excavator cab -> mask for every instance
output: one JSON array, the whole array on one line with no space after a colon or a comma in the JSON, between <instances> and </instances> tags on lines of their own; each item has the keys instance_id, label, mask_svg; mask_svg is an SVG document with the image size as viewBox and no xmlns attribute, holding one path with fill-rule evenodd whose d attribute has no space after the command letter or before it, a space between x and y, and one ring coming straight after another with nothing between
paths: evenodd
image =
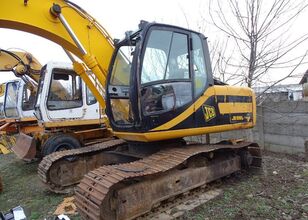
<instances>
[{"instance_id":1,"label":"excavator cab","mask_svg":"<svg viewBox=\"0 0 308 220\"><path fill-rule=\"evenodd\" d=\"M7 119L27 120L34 120L34 107L37 90L37 88L31 84L30 83L26 83L22 80L16 80L12 81L8 81L6 85L6 89L4 99L4 114Z\"/></svg>"},{"instance_id":2,"label":"excavator cab","mask_svg":"<svg viewBox=\"0 0 308 220\"><path fill-rule=\"evenodd\" d=\"M152 23L142 23L139 31L131 34L117 44L110 68L110 72L108 80L107 97L107 108L113 129L118 132L148 132L160 126L181 114L195 102L213 82L206 39L202 34L177 27L162 24ZM178 128L185 128L195 126L194 116L188 118L180 124ZM115 107L121 103L127 106L123 112L123 108Z\"/></svg>"},{"instance_id":3,"label":"excavator cab","mask_svg":"<svg viewBox=\"0 0 308 220\"><path fill-rule=\"evenodd\" d=\"M50 62L42 68L40 81L38 87L38 94L35 106L36 115L40 122L44 123L44 127L53 126L53 123L57 123L70 120L78 122L78 120L96 120L100 118L100 112L98 103L79 76L75 73L71 64L52 62Z\"/></svg>"},{"instance_id":4,"label":"excavator cab","mask_svg":"<svg viewBox=\"0 0 308 220\"><path fill-rule=\"evenodd\" d=\"M210 62L208 47L206 37L200 33L178 27L163 24L142 22L138 31L133 33L127 33L125 39L117 43L108 74L107 93L107 113L115 135L126 140L133 141L149 142L181 138L188 136L254 127L255 122L256 108L254 94L250 88L236 87L214 82Z\"/></svg>"}]
</instances>

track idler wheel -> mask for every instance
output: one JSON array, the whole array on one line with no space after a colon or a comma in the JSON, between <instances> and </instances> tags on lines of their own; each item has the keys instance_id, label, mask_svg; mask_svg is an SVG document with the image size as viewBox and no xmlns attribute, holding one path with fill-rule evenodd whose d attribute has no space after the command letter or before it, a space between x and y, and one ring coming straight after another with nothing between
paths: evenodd
<instances>
[{"instance_id":1,"label":"track idler wheel","mask_svg":"<svg viewBox=\"0 0 308 220\"><path fill-rule=\"evenodd\" d=\"M238 154L239 154L241 161L241 165L242 169L248 170L252 164L253 160L253 158L251 154L248 150L249 149L244 149L240 150Z\"/></svg>"}]
</instances>

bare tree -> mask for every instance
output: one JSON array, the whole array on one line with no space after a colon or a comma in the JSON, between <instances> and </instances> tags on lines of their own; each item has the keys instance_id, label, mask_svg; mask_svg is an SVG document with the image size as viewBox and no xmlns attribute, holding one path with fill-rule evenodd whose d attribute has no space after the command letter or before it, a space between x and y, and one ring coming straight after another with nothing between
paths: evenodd
<instances>
[{"instance_id":1,"label":"bare tree","mask_svg":"<svg viewBox=\"0 0 308 220\"><path fill-rule=\"evenodd\" d=\"M231 51L226 58L226 53L221 50L216 50L216 58L214 62L214 71L227 71L227 66L233 70L228 74L234 79L238 79L235 83L241 84L246 83L250 88L257 82L262 82L262 79L270 69L290 67L293 70L274 82L281 81L286 78L292 76L299 64L303 62L307 53L305 50L302 54L298 54L293 58L289 58L300 45L308 39L308 34L303 34L292 38L291 33L287 31L292 27L298 16L306 9L308 5L307 1L301 0L221 0L210 0L209 6L209 10L211 21L218 29L224 33L226 37L232 39L233 43L236 47L236 51ZM223 69L215 68L215 62L219 63L219 67L225 65ZM227 43L224 50L231 44Z\"/></svg>"}]
</instances>

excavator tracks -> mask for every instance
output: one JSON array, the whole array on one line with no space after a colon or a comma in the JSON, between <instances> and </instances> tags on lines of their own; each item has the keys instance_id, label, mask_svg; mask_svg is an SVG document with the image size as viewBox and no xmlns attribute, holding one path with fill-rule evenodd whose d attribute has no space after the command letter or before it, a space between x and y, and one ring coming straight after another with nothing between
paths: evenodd
<instances>
[{"instance_id":1,"label":"excavator tracks","mask_svg":"<svg viewBox=\"0 0 308 220\"><path fill-rule=\"evenodd\" d=\"M261 167L261 161L260 149L257 145L245 142L233 145L220 144L216 145L188 145L181 147L166 148L143 159L128 163L115 165L103 166L88 173L77 187L75 191L75 202L82 218L87 219L115 219L119 220L126 219L132 219L150 212L152 208L158 206L169 199L180 195L189 191L205 185L207 183L240 170L245 161L250 161L251 166ZM245 154L240 153L245 150L249 152ZM247 155L246 159L239 155Z\"/></svg>"},{"instance_id":2,"label":"excavator tracks","mask_svg":"<svg viewBox=\"0 0 308 220\"><path fill-rule=\"evenodd\" d=\"M71 150L56 152L47 156L43 158L38 167L38 174L40 178L47 186L51 191L58 193L68 193L73 191L73 187L80 182L84 175L90 171L103 165L112 163L103 153L107 151L126 144L126 142L120 139L116 139L96 144L82 148Z\"/></svg>"}]
</instances>

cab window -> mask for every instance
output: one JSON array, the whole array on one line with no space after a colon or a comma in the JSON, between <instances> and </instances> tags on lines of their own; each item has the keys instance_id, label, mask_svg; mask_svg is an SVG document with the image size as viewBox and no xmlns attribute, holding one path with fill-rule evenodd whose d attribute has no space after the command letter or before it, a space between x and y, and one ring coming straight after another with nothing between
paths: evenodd
<instances>
[{"instance_id":1,"label":"cab window","mask_svg":"<svg viewBox=\"0 0 308 220\"><path fill-rule=\"evenodd\" d=\"M196 96L201 95L204 91L206 86L207 80L207 76L205 62L203 48L202 43L200 37L196 34L192 33L193 51L193 68L194 76L195 94Z\"/></svg>"},{"instance_id":2,"label":"cab window","mask_svg":"<svg viewBox=\"0 0 308 220\"><path fill-rule=\"evenodd\" d=\"M57 69L53 69L52 78L50 87L49 92L47 104L49 110L53 110L68 109L80 107L82 106L82 100L81 81L80 77L76 75L74 71Z\"/></svg>"},{"instance_id":3,"label":"cab window","mask_svg":"<svg viewBox=\"0 0 308 220\"><path fill-rule=\"evenodd\" d=\"M86 99L87 105L91 105L97 103L97 101L95 97L91 91L90 91L88 87L86 87Z\"/></svg>"},{"instance_id":4,"label":"cab window","mask_svg":"<svg viewBox=\"0 0 308 220\"><path fill-rule=\"evenodd\" d=\"M152 30L148 39L144 53L141 74L141 103L143 112L145 115L156 114L176 109L192 101L192 87L189 64L189 58L188 35L183 33L179 33L171 31L159 30Z\"/></svg>"},{"instance_id":5,"label":"cab window","mask_svg":"<svg viewBox=\"0 0 308 220\"><path fill-rule=\"evenodd\" d=\"M36 97L37 92L37 88L31 85L27 85L27 84L23 87L22 104L22 110L24 111L33 110L34 108Z\"/></svg>"}]
</instances>

